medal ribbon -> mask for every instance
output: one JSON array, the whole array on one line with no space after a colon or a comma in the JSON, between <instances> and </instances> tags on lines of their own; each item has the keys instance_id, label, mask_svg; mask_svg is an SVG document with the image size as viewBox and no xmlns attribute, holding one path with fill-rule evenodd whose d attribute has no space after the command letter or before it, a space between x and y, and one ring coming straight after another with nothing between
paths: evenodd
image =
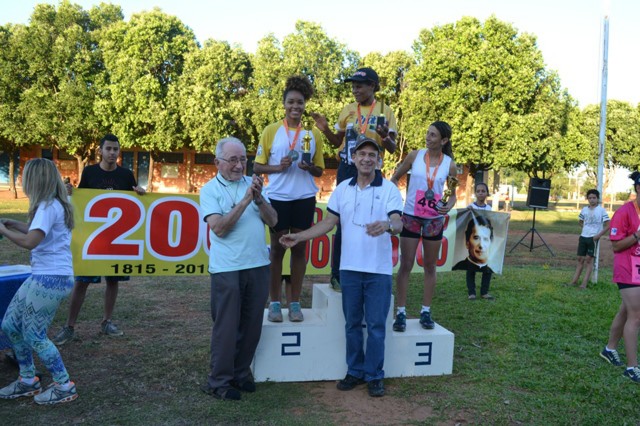
<instances>
[{"instance_id":1,"label":"medal ribbon","mask_svg":"<svg viewBox=\"0 0 640 426\"><path fill-rule=\"evenodd\" d=\"M289 129L286 118L284 119L283 120L283 124L285 128L287 134L287 138L289 139L289 145L290 151L294 150L295 147L302 128L301 123L298 124L293 140L292 142L289 135Z\"/></svg>"},{"instance_id":2,"label":"medal ribbon","mask_svg":"<svg viewBox=\"0 0 640 426\"><path fill-rule=\"evenodd\" d=\"M376 104L376 100L374 99L370 108L370 110L366 118L364 123L360 124L359 123L360 133L364 135L368 126L369 120ZM357 110L357 116L358 120L360 120L362 116L361 111L361 107L360 103L358 103Z\"/></svg>"},{"instance_id":3,"label":"medal ribbon","mask_svg":"<svg viewBox=\"0 0 640 426\"><path fill-rule=\"evenodd\" d=\"M433 175L430 176L430 156L428 150L425 155L426 157L425 164L426 162L426 173L427 185L429 190L433 190L434 181L443 158L443 154L444 153L440 152L440 156L437 164L434 171Z\"/></svg>"}]
</instances>

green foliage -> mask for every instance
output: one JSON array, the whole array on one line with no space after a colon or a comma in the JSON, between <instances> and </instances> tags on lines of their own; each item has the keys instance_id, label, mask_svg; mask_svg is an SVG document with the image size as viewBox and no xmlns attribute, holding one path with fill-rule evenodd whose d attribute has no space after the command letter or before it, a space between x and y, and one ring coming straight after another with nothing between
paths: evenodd
<instances>
[{"instance_id":1,"label":"green foliage","mask_svg":"<svg viewBox=\"0 0 640 426\"><path fill-rule=\"evenodd\" d=\"M605 165L608 169L619 165L634 170L640 167L640 115L639 110L626 102L610 100L607 103L607 115L605 135ZM576 121L580 127L580 132L588 142L588 150L589 154L584 160L591 174L596 175L600 127L600 105L589 105L583 109L580 119Z\"/></svg>"},{"instance_id":2,"label":"green foliage","mask_svg":"<svg viewBox=\"0 0 640 426\"><path fill-rule=\"evenodd\" d=\"M96 109L104 124L119 136L123 148L138 146L150 151L167 151L180 148L185 138L177 137L177 129L178 117L176 111L171 109L168 95L170 87L177 82L182 73L185 56L198 47L193 32L176 17L164 14L157 8L151 11L133 15L129 22L121 22L113 25L105 32L102 45L105 66L108 71L108 79L105 83L104 90L96 104Z\"/></svg>"},{"instance_id":3,"label":"green foliage","mask_svg":"<svg viewBox=\"0 0 640 426\"><path fill-rule=\"evenodd\" d=\"M364 57L326 33L318 23L297 21L294 32L279 40L271 33L262 38L255 55L222 41L207 40L201 48L190 29L178 19L157 9L137 14L125 23L120 6L103 3L87 11L67 0L57 6L42 4L35 6L29 26L9 25L0 28L0 149L10 153L29 143L58 148L76 156L81 168L106 130L118 135L124 148L140 147L153 153L176 150L186 146L199 151L212 150L217 139L232 134L246 142L249 150L254 149L265 126L283 117L282 94L287 77L302 73L311 79L316 92L306 109L324 114L333 125L342 107L353 99L344 79L360 66L374 67L381 78L381 91L376 95L393 108L398 124L398 151L386 157L384 168L387 173L411 150L423 147L426 129L433 120L447 120L453 127L453 147L457 163L469 165L471 171L507 168L530 176L551 177L585 163L591 176L595 174L599 113L597 105L580 111L555 72L546 69L534 35L523 33L493 16L483 22L471 17L421 31L410 52L370 53ZM609 101L608 110L606 156L608 166L640 167L640 112L625 102ZM325 143L325 157L337 151Z\"/></svg>"},{"instance_id":4,"label":"green foliage","mask_svg":"<svg viewBox=\"0 0 640 426\"><path fill-rule=\"evenodd\" d=\"M170 88L169 97L174 104L183 126L183 134L191 147L199 151L213 151L216 141L225 136L233 135L245 141L252 136L250 117L250 111L244 97L247 93L252 67L249 56L239 48L230 46L227 42L208 40L202 49L194 49L186 55L183 73L177 83Z\"/></svg>"},{"instance_id":5,"label":"green foliage","mask_svg":"<svg viewBox=\"0 0 640 426\"><path fill-rule=\"evenodd\" d=\"M564 157L560 154L558 160L551 161L552 148L562 141L567 128L568 114L572 108L570 98L562 94L557 76L545 70L543 58L536 45L535 37L529 34L518 34L516 29L492 16L484 24L474 18L466 17L455 23L423 30L414 46L417 65L411 68L407 76L408 85L402 95L406 112L411 111L411 115L406 114L402 129L412 148L420 148L428 124L436 119L451 123L454 133L452 141L457 162L470 166L471 172L506 166L534 174L540 169L550 171L565 168L569 164L559 163Z\"/></svg>"}]
</instances>

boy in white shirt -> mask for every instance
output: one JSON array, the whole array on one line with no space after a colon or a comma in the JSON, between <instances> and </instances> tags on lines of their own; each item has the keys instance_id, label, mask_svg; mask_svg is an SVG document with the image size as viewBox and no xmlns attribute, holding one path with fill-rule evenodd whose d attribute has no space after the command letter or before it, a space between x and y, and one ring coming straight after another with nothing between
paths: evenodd
<instances>
[{"instance_id":1,"label":"boy in white shirt","mask_svg":"<svg viewBox=\"0 0 640 426\"><path fill-rule=\"evenodd\" d=\"M593 269L593 265L597 244L600 238L608 232L610 219L606 210L601 206L599 206L599 192L595 189L590 189L587 193L587 198L589 206L583 208L580 213L579 220L582 230L579 240L577 255L577 264L575 273L569 285L574 287L578 283L582 270L586 267L584 277L580 289L585 290Z\"/></svg>"}]
</instances>

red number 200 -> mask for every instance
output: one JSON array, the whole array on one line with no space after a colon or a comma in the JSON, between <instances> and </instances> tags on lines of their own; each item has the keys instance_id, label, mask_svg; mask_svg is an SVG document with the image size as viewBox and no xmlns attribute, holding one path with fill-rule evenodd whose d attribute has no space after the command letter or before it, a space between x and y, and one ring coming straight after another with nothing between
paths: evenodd
<instances>
[{"instance_id":1,"label":"red number 200","mask_svg":"<svg viewBox=\"0 0 640 426\"><path fill-rule=\"evenodd\" d=\"M187 259L196 254L200 248L201 241L200 234L201 223L198 205L190 199L179 197L167 197L154 202L149 208L144 240L128 238L143 225L146 211L143 204L134 196L120 193L116 194L101 194L90 201L86 207L84 217L85 222L102 222L103 224L88 237L83 248L83 259L142 260L144 256L144 245L146 240L149 252L159 259L177 261Z\"/></svg>"}]
</instances>

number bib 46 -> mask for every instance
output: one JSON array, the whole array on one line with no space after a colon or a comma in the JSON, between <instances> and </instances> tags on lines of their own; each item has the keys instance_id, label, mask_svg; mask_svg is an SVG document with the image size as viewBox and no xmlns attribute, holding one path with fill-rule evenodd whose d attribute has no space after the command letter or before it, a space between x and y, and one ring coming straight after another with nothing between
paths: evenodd
<instances>
[{"instance_id":1,"label":"number bib 46","mask_svg":"<svg viewBox=\"0 0 640 426\"><path fill-rule=\"evenodd\" d=\"M417 190L415 198L416 201L414 207L414 211L413 215L419 217L428 218L441 216L435 208L437 203L442 197L440 194L435 193L433 199L430 200L426 198L425 191Z\"/></svg>"}]
</instances>

